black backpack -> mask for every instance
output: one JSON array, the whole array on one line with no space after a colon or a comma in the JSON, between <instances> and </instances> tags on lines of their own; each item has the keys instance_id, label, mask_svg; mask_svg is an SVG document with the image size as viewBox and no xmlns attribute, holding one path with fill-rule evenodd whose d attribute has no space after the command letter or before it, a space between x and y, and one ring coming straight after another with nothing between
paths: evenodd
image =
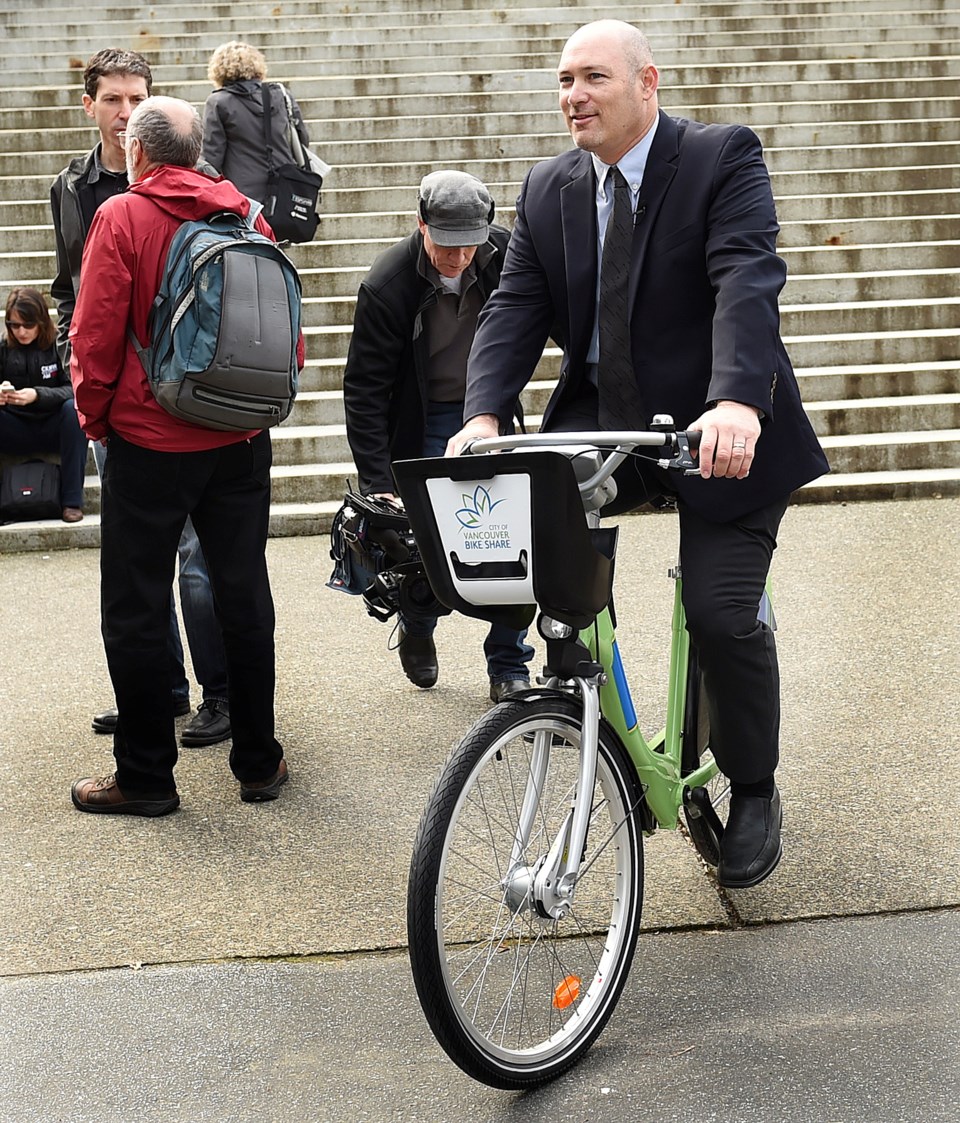
<instances>
[{"instance_id":1,"label":"black backpack","mask_svg":"<svg viewBox=\"0 0 960 1123\"><path fill-rule=\"evenodd\" d=\"M56 464L41 460L30 460L25 462L9 465L3 469L0 485L0 522L17 522L60 517L62 512L60 501L60 467Z\"/></svg>"}]
</instances>

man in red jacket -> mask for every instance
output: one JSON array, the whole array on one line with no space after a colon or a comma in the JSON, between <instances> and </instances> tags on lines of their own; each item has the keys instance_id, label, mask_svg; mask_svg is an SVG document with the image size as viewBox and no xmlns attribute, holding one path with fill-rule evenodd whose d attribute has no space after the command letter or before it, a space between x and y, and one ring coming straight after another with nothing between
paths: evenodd
<instances>
[{"instance_id":1,"label":"man in red jacket","mask_svg":"<svg viewBox=\"0 0 960 1123\"><path fill-rule=\"evenodd\" d=\"M230 764L245 802L275 799L288 769L274 732L275 618L265 556L270 500L271 441L267 432L215 431L177 419L155 401L127 331L148 340L148 316L161 282L168 246L181 223L226 210L247 216L251 203L231 183L195 172L201 144L201 124L193 107L178 99L154 97L142 102L128 120L125 142L130 190L104 202L95 215L84 249L80 290L70 329L72 377L81 424L91 440L107 439L109 452L102 484L101 549L101 604L104 645L120 716L114 740L115 774L79 780L72 787L73 804L82 811L157 816L180 806L173 773L177 754L167 652L169 597L180 535L188 515L192 518L208 565L226 650L233 738ZM272 237L268 224L258 215L255 228Z\"/></svg>"}]
</instances>

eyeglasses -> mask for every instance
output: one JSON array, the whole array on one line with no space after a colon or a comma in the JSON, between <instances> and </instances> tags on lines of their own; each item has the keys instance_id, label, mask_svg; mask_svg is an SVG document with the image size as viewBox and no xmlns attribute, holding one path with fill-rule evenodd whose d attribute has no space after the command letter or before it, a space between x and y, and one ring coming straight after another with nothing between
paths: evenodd
<instances>
[{"instance_id":1,"label":"eyeglasses","mask_svg":"<svg viewBox=\"0 0 960 1123\"><path fill-rule=\"evenodd\" d=\"M7 330L29 329L37 325L7 320L6 319L5 324Z\"/></svg>"}]
</instances>

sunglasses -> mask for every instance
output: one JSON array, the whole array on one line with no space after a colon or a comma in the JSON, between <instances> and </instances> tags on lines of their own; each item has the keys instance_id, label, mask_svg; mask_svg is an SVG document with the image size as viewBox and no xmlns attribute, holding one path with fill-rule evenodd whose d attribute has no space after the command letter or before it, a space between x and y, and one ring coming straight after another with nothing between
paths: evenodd
<instances>
[{"instance_id":1,"label":"sunglasses","mask_svg":"<svg viewBox=\"0 0 960 1123\"><path fill-rule=\"evenodd\" d=\"M6 319L5 324L7 330L29 329L37 325L7 320Z\"/></svg>"}]
</instances>

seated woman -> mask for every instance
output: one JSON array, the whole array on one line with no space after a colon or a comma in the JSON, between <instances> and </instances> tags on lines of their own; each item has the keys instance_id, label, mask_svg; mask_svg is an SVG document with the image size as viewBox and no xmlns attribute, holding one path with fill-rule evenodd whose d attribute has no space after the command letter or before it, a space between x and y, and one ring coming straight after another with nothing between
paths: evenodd
<instances>
[{"instance_id":1,"label":"seated woman","mask_svg":"<svg viewBox=\"0 0 960 1123\"><path fill-rule=\"evenodd\" d=\"M11 290L6 305L6 333L0 344L0 417L0 453L27 455L43 452L59 452L61 463L61 505L63 522L73 523L82 520L84 474L87 455L87 440L78 423L69 376L62 370L55 346L56 331L43 296L35 288L24 287Z\"/></svg>"},{"instance_id":2,"label":"seated woman","mask_svg":"<svg viewBox=\"0 0 960 1123\"><path fill-rule=\"evenodd\" d=\"M216 88L207 98L204 106L202 158L246 195L262 203L266 202L268 167L264 136L262 86L268 69L263 53L246 43L232 41L219 46L211 55L207 75ZM271 88L269 137L275 167L294 162L288 129L294 126L303 145L309 144L309 137L298 105L292 97L293 121L289 119L283 95L279 88Z\"/></svg>"}]
</instances>

